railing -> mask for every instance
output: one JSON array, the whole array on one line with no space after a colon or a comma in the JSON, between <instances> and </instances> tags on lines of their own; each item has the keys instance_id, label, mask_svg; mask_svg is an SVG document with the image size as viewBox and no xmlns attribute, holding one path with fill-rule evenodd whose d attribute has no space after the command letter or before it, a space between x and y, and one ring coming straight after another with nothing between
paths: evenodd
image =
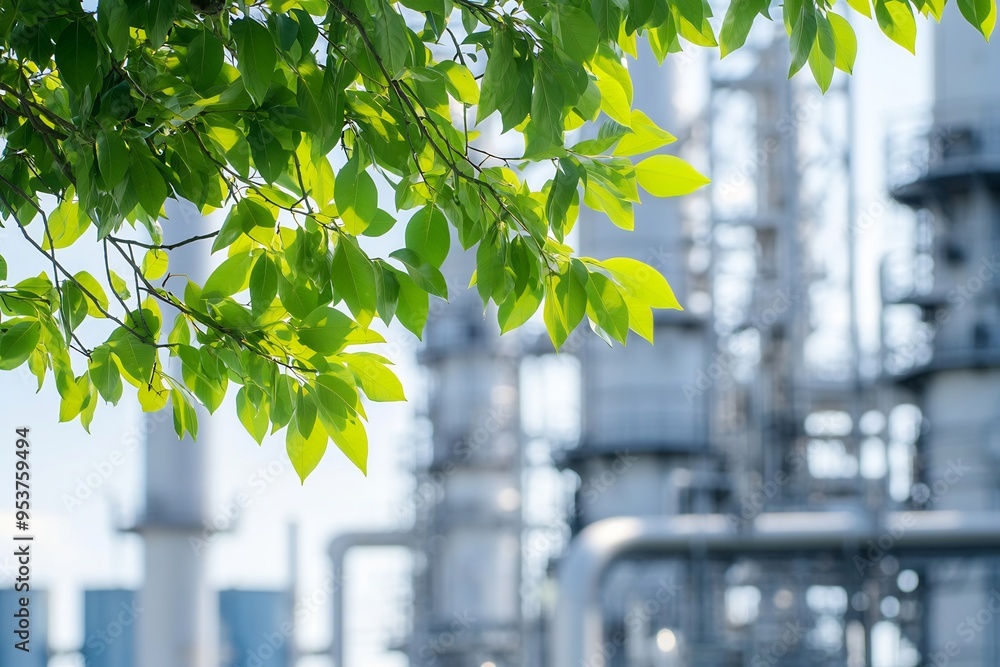
<instances>
[{"instance_id":1,"label":"railing","mask_svg":"<svg viewBox=\"0 0 1000 667\"><path fill-rule=\"evenodd\" d=\"M1000 116L988 115L975 120L950 120L947 116L933 120L926 116L920 119L900 122L888 132L886 154L887 183L891 190L896 190L926 178L938 175L957 175L979 171L1000 172Z\"/></svg>"}]
</instances>

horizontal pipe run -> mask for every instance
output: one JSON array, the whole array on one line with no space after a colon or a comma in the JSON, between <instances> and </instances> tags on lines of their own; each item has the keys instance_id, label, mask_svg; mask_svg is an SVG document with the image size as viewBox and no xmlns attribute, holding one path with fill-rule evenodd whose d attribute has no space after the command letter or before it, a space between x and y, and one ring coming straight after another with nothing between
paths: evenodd
<instances>
[{"instance_id":1,"label":"horizontal pipe run","mask_svg":"<svg viewBox=\"0 0 1000 667\"><path fill-rule=\"evenodd\" d=\"M733 515L682 515L667 517L621 517L602 520L588 526L575 537L559 565L558 597L552 622L552 667L599 667L603 666L603 618L600 600L603 577L611 565L621 558L646 554L671 555L745 554L771 552L845 550L862 552L870 547L869 540L883 550L899 551L942 548L968 549L981 548L1000 550L1000 512L939 511L891 512L879 515L848 511L763 513L745 522Z\"/></svg>"}]
</instances>

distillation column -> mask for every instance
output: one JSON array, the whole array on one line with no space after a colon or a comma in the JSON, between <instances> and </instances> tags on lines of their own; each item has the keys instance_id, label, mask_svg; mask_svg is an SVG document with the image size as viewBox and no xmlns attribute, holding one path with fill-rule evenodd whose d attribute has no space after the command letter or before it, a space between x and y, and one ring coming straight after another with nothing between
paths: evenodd
<instances>
[{"instance_id":1,"label":"distillation column","mask_svg":"<svg viewBox=\"0 0 1000 667\"><path fill-rule=\"evenodd\" d=\"M934 330L931 361L910 372L904 381L914 392L928 427L918 443L922 469L917 476L930 490L929 509L967 511L1000 509L1000 269L1000 89L992 84L1000 67L1000 49L984 41L950 5L935 34L935 98L933 126L921 149L921 176L896 187L893 194L903 203L928 210L933 216L933 288L916 303L922 307L924 319ZM1000 661L1000 567L995 559L964 558L933 561L926 573L926 664L947 664L953 667L984 667Z\"/></svg>"},{"instance_id":2,"label":"distillation column","mask_svg":"<svg viewBox=\"0 0 1000 667\"><path fill-rule=\"evenodd\" d=\"M217 667L217 617L214 594L205 586L206 554L203 549L193 548L189 538L201 535L204 528L207 447L210 440L206 413L199 409L199 441L195 444L189 436L180 442L175 434L169 405L160 412L146 417L149 428L146 440L146 508L141 523L133 529L143 538L145 547L144 582L139 597L137 664L147 667ZM168 219L163 221L164 243L176 242L206 232L208 222L189 203L170 201L167 205ZM171 252L171 273L189 278L201 284L208 273L202 259L205 248L193 244ZM173 313L165 308L162 328L168 332L173 326Z\"/></svg>"},{"instance_id":3,"label":"distillation column","mask_svg":"<svg viewBox=\"0 0 1000 667\"><path fill-rule=\"evenodd\" d=\"M696 377L708 370L710 341L704 316L709 299L689 273L690 231L684 228L678 199L646 198L635 210L635 231L621 231L601 214L581 210L579 254L596 258L631 257L647 263L665 276L686 311L654 311L655 346L630 333L627 346L610 346L588 331L577 331L567 346L578 346L582 380L582 421L580 442L564 453L559 465L577 472L579 479L569 523L574 535L596 521L617 516L656 516L716 511L716 493L722 480L709 453L707 419L710 391L693 387ZM621 563L610 571L604 587L605 636L612 638L605 656L606 665L673 665L682 650L682 642L696 642L712 621L696 620L683 611L698 594L680 583L688 577L688 569L677 561L654 564ZM674 109L671 59L660 68L648 50L629 63L635 90L634 107L645 111L656 124L673 132L678 130ZM651 599L658 600L654 612L642 611L641 604Z\"/></svg>"},{"instance_id":4,"label":"distillation column","mask_svg":"<svg viewBox=\"0 0 1000 667\"><path fill-rule=\"evenodd\" d=\"M474 255L458 251L447 260L442 270L449 280L451 302L430 314L421 359L430 383L427 411L433 429L431 458L417 473L418 487L433 489L433 495L421 493L416 516L415 542L426 561L417 563L414 590L414 629L409 645L410 664L446 667L519 667L523 664L521 636L521 455L518 404L518 356L512 337L500 338L493 310L485 312L477 291L464 288L474 268Z\"/></svg>"}]
</instances>

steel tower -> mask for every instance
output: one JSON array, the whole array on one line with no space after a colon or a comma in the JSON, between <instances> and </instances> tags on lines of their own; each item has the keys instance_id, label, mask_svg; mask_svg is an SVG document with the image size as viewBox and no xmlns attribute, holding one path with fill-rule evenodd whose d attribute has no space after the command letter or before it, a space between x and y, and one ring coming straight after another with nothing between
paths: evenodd
<instances>
[{"instance_id":1,"label":"steel tower","mask_svg":"<svg viewBox=\"0 0 1000 667\"><path fill-rule=\"evenodd\" d=\"M956 7L949 7L935 34L934 105L930 123L904 124L891 136L888 160L893 197L917 211L911 251L905 263L885 264L884 275L909 273L905 289L884 295L887 314L905 310L915 316L906 335L887 350L890 378L909 393L923 415L924 427L917 443L914 488L907 502L917 506L957 512L1000 509L1000 318L1000 89L991 84L1000 68L1000 49L986 41L958 15ZM997 559L964 556L926 562L923 570L927 618L919 641L929 664L947 664L959 667L995 665L1000 658L1000 616L989 610L1000 609L1000 564Z\"/></svg>"}]
</instances>

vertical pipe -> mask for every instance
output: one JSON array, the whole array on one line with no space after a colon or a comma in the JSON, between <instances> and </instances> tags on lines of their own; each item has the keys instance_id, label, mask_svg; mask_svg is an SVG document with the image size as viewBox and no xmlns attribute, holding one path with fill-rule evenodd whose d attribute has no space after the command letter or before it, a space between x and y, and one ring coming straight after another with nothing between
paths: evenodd
<instances>
[{"instance_id":1,"label":"vertical pipe","mask_svg":"<svg viewBox=\"0 0 1000 667\"><path fill-rule=\"evenodd\" d=\"M345 577L345 563L347 555L354 549L364 547L410 547L414 538L410 532L389 531L387 532L371 532L349 533L340 535L331 542L328 552L331 562L333 585L331 604L333 616L331 647L331 657L335 667L345 667L345 605L344 601Z\"/></svg>"},{"instance_id":2,"label":"vertical pipe","mask_svg":"<svg viewBox=\"0 0 1000 667\"><path fill-rule=\"evenodd\" d=\"M190 539L203 531L206 490L207 454L210 437L205 411L199 408L200 442L194 443L189 436L180 442L172 429L170 406L148 420L152 427L147 436L145 449L146 497L145 515L136 530L143 537L145 545L145 580L139 596L142 612L138 617L137 664L147 667L217 667L218 624L215 601L205 582L206 550L194 546ZM165 243L176 242L207 231L210 225L191 204L172 200L166 204L167 217L162 223ZM170 273L202 283L207 272L203 259L207 254L203 245L193 244L171 252ZM162 330L170 331L175 313L164 309Z\"/></svg>"}]
</instances>

